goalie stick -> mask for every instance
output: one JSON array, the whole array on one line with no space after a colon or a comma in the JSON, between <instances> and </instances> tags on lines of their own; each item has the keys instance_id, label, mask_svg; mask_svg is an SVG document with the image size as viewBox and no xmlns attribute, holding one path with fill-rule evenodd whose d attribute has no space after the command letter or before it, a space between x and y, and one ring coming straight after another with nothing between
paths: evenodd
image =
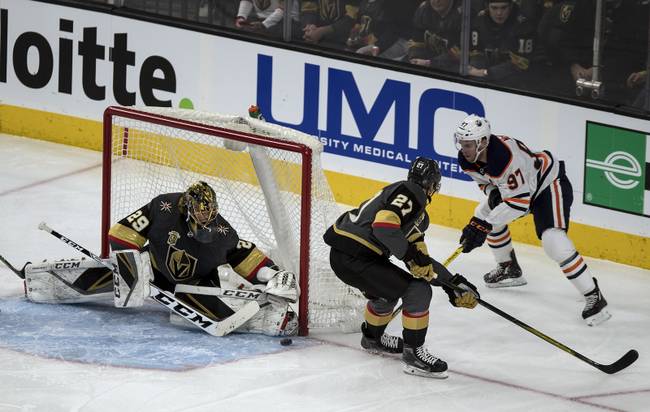
<instances>
[{"instance_id":1,"label":"goalie stick","mask_svg":"<svg viewBox=\"0 0 650 412\"><path fill-rule=\"evenodd\" d=\"M633 349L630 350L616 361L610 364L601 364L581 354L534 328L483 300L477 297L478 304L506 319L543 340L598 369L607 374L613 374L628 367L638 359L639 355L637 351ZM438 282L459 292L466 292L466 290L456 285L446 282L438 280Z\"/></svg>"},{"instance_id":2,"label":"goalie stick","mask_svg":"<svg viewBox=\"0 0 650 412\"><path fill-rule=\"evenodd\" d=\"M150 297L157 302L178 314L209 334L213 336L224 336L241 326L260 310L260 306L258 302L254 300L246 304L239 310L230 316L220 321L216 321L203 315L168 292L159 288L150 281ZM105 261L87 249L49 227L45 222L41 222L38 226L39 229L45 231L87 256L108 268L115 274L117 269L114 265Z\"/></svg>"},{"instance_id":3,"label":"goalie stick","mask_svg":"<svg viewBox=\"0 0 650 412\"><path fill-rule=\"evenodd\" d=\"M29 262L25 263L25 264L21 270L19 270L15 267L9 262L1 255L0 256L0 261L1 261L13 272L20 278L23 279L25 278L25 273L24 271L26 266L32 262Z\"/></svg>"},{"instance_id":4,"label":"goalie stick","mask_svg":"<svg viewBox=\"0 0 650 412\"><path fill-rule=\"evenodd\" d=\"M220 298L224 297L245 300L254 300L263 303L270 299L268 295L263 291L257 290L234 289L215 287L187 285L182 284L177 286L176 291L216 296ZM60 269L65 269L61 262L58 261L54 262L45 262L38 264L32 264L31 270L53 271ZM32 262L26 262L20 270L18 269L0 254L0 261L2 262L21 279L25 279L25 267ZM61 278L57 277L61 282L74 289L74 286Z\"/></svg>"}]
</instances>

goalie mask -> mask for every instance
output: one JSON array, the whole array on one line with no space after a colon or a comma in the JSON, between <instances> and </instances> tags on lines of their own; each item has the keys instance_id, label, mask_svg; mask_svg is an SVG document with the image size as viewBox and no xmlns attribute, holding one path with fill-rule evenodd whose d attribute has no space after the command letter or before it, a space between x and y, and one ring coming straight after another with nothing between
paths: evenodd
<instances>
[{"instance_id":1,"label":"goalie mask","mask_svg":"<svg viewBox=\"0 0 650 412\"><path fill-rule=\"evenodd\" d=\"M183 205L185 210L187 223L190 230L188 236L193 238L202 243L208 243L214 240L216 234L215 225L218 213L218 205L215 192L206 182L200 181L191 185L183 195Z\"/></svg>"},{"instance_id":2,"label":"goalie mask","mask_svg":"<svg viewBox=\"0 0 650 412\"><path fill-rule=\"evenodd\" d=\"M417 184L422 187L429 199L440 190L441 178L439 167L436 161L423 157L417 157L412 163L408 175L408 180Z\"/></svg>"}]
</instances>

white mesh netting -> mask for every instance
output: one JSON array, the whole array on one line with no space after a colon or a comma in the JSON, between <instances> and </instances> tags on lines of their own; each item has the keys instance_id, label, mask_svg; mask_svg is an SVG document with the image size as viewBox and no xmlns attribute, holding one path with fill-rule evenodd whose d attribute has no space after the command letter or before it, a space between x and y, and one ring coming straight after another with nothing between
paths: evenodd
<instances>
[{"instance_id":1,"label":"white mesh netting","mask_svg":"<svg viewBox=\"0 0 650 412\"><path fill-rule=\"evenodd\" d=\"M111 116L112 137L110 224L114 223L161 193L184 191L188 185L199 179L207 182L216 190L220 212L234 227L241 238L253 242L283 268L299 273L299 249L301 218L302 155L292 151L244 143L216 132L217 136L196 131L182 125L167 126L129 118L128 109L121 109L126 113ZM341 282L332 272L328 262L329 249L322 239L323 234L341 212L335 202L320 163L322 145L316 138L291 129L267 123L256 119L180 109L138 108L137 111L209 126L214 131L221 129L242 132L264 137L266 142L277 141L299 143L312 149L311 207L308 218L310 227L308 285L302 284L303 296L308 296L308 328L313 329L358 330L365 301L361 295Z\"/></svg>"}]
</instances>

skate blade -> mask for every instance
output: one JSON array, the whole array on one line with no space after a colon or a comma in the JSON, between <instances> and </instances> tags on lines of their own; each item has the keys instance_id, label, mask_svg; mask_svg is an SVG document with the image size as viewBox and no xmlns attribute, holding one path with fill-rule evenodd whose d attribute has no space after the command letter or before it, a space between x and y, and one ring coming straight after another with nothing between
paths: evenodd
<instances>
[{"instance_id":1,"label":"skate blade","mask_svg":"<svg viewBox=\"0 0 650 412\"><path fill-rule=\"evenodd\" d=\"M403 372L407 374L424 377L431 378L440 379L444 379L448 378L447 371L437 372L430 372L408 365L403 365Z\"/></svg>"},{"instance_id":2,"label":"skate blade","mask_svg":"<svg viewBox=\"0 0 650 412\"><path fill-rule=\"evenodd\" d=\"M363 350L368 353L375 355L384 355L393 356L397 355L401 356L403 352L393 352L381 350L380 349L366 348L362 346Z\"/></svg>"},{"instance_id":3,"label":"skate blade","mask_svg":"<svg viewBox=\"0 0 650 412\"><path fill-rule=\"evenodd\" d=\"M527 284L527 281L522 277L518 278L516 278L506 279L496 283L486 283L487 288L498 288L511 287L522 286Z\"/></svg>"},{"instance_id":4,"label":"skate blade","mask_svg":"<svg viewBox=\"0 0 650 412\"><path fill-rule=\"evenodd\" d=\"M601 324L610 319L612 315L605 309L602 309L600 312L592 316L585 319L585 323L586 322L588 326L597 326Z\"/></svg>"}]
</instances>

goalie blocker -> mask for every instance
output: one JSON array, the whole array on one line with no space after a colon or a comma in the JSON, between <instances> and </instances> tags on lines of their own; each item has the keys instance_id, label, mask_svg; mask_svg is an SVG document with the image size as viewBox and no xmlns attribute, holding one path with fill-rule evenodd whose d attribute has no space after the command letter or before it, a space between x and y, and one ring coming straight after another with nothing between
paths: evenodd
<instances>
[{"instance_id":1,"label":"goalie blocker","mask_svg":"<svg viewBox=\"0 0 650 412\"><path fill-rule=\"evenodd\" d=\"M54 261L47 261L37 264L28 263L24 268L26 297L32 302L41 303L74 303L104 300L112 293L114 307L141 307L150 293L149 282L154 280L148 253L141 253L135 250L123 250L112 253L110 258L101 263L83 258ZM299 291L294 274L286 271L276 271L270 268L263 268L260 275L267 281L266 285L257 285L257 289L247 291L185 285L177 285L175 293L182 292L185 296L212 295L209 299L213 301L210 307L218 307L225 304L228 312L237 312L250 300L257 300L261 309L256 313L251 313L250 317L237 331L249 333L260 333L273 336L285 336L294 335L297 331L297 316L287 303L298 301ZM179 323L176 318L183 319L172 313L171 321ZM107 266L115 268L112 272Z\"/></svg>"}]
</instances>

